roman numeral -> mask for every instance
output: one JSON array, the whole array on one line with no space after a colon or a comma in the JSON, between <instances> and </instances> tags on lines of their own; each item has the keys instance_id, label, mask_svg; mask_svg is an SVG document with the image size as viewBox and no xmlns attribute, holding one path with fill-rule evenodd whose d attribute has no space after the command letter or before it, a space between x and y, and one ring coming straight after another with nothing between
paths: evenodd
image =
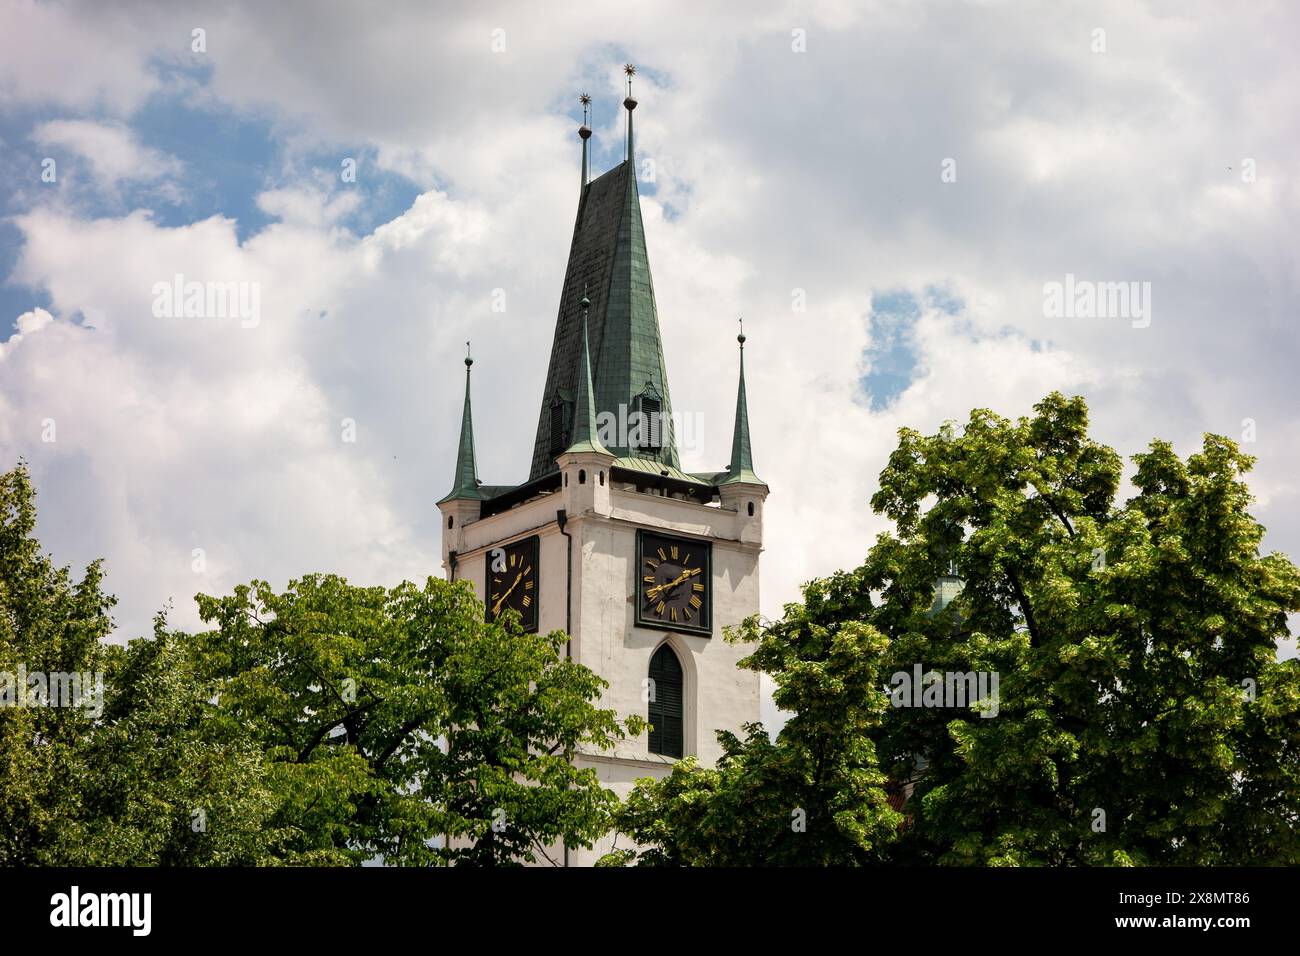
<instances>
[{"instance_id":1,"label":"roman numeral","mask_svg":"<svg viewBox=\"0 0 1300 956\"><path fill-rule=\"evenodd\" d=\"M658 548L657 552L661 561L667 560L667 556L665 553L663 548Z\"/></svg>"},{"instance_id":2,"label":"roman numeral","mask_svg":"<svg viewBox=\"0 0 1300 956\"><path fill-rule=\"evenodd\" d=\"M701 599L697 596L693 595L690 599L690 605L698 610L702 605Z\"/></svg>"},{"instance_id":3,"label":"roman numeral","mask_svg":"<svg viewBox=\"0 0 1300 956\"><path fill-rule=\"evenodd\" d=\"M534 586L534 582L530 580L524 583L525 590L531 590Z\"/></svg>"},{"instance_id":4,"label":"roman numeral","mask_svg":"<svg viewBox=\"0 0 1300 956\"><path fill-rule=\"evenodd\" d=\"M678 608L674 607L670 609L670 616L672 621L676 623L677 617L677 609Z\"/></svg>"},{"instance_id":5,"label":"roman numeral","mask_svg":"<svg viewBox=\"0 0 1300 956\"><path fill-rule=\"evenodd\" d=\"M693 590L697 592L702 592L706 589L702 583L693 583Z\"/></svg>"},{"instance_id":6,"label":"roman numeral","mask_svg":"<svg viewBox=\"0 0 1300 956\"><path fill-rule=\"evenodd\" d=\"M522 604L525 609L531 606L532 600L530 596L526 595L522 599Z\"/></svg>"},{"instance_id":7,"label":"roman numeral","mask_svg":"<svg viewBox=\"0 0 1300 956\"><path fill-rule=\"evenodd\" d=\"M679 556L679 551L678 546L674 545L670 547L671 555L674 560L677 560Z\"/></svg>"},{"instance_id":8,"label":"roman numeral","mask_svg":"<svg viewBox=\"0 0 1300 956\"><path fill-rule=\"evenodd\" d=\"M656 614L662 615L667 602L661 601L656 608L655 611Z\"/></svg>"}]
</instances>

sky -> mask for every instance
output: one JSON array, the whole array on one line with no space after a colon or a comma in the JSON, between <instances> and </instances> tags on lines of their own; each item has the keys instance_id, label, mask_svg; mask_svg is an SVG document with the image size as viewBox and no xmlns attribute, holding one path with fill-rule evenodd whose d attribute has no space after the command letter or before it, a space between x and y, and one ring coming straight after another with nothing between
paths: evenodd
<instances>
[{"instance_id":1,"label":"sky","mask_svg":"<svg viewBox=\"0 0 1300 956\"><path fill-rule=\"evenodd\" d=\"M481 479L492 485L526 478L579 190L579 93L593 95L593 176L623 158L622 64L635 63L637 149L645 225L674 406L696 424L682 463L689 472L725 468L737 385L736 318L743 316L755 470L768 484L761 610L776 618L804 581L860 562L885 523L868 504L900 426L931 431L982 406L1015 418L1053 389L1087 397L1094 435L1129 457L1160 436L1188 455L1207 431L1229 435L1259 459L1251 480L1268 549L1300 554L1300 416L1295 398L1300 204L1300 10L1287 4L1109 3L429 3L64 3L0 0L0 360L0 468L26 458L38 486L39 537L61 565L105 558L119 638L145 635L160 608L177 627L199 626L193 599L258 577L279 587L308 571L337 572L362 585L441 575L437 501L451 485L462 399L464 342L474 342L474 412ZM245 312L219 317L169 316L164 289L177 277L243 289ZM1056 314L1045 304L1051 283L1137 283L1121 315Z\"/></svg>"}]
</instances>

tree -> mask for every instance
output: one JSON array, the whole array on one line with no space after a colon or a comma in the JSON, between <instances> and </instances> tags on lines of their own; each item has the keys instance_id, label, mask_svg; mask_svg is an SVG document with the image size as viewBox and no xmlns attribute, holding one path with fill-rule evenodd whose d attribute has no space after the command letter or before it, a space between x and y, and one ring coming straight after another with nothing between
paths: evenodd
<instances>
[{"instance_id":1,"label":"tree","mask_svg":"<svg viewBox=\"0 0 1300 956\"><path fill-rule=\"evenodd\" d=\"M1275 659L1288 614L1300 608L1300 571L1282 554L1260 555L1263 529L1250 513L1245 475L1253 461L1225 438L1207 434L1201 450L1183 461L1161 440L1135 458L1134 497L1118 503L1122 463L1115 451L1088 438L1086 403L1053 392L1018 422L976 409L963 429L948 425L932 436L904 428L871 503L896 529L879 537L861 568L806 587L805 604L788 606L783 622L745 627L761 649L744 663L772 673L796 734L820 757L859 753L861 774L887 773L895 800L908 795L905 823L887 840L876 794L833 781L820 806L857 807L871 835L872 853L827 855L824 841L783 838L780 862L870 862L882 849L897 862L999 865L1297 863L1300 857L1300 662ZM642 782L623 816L627 832L645 845L642 863L693 863L763 858L776 807L806 800L807 775L773 773L799 764L785 730L770 745L753 730L743 746L731 742L716 772L682 764L664 783ZM918 702L897 692L919 664L926 673L997 676L997 701L937 699L938 706L894 706L867 720L886 690L898 704ZM828 642L807 635L862 634L856 673L872 675L861 683L847 679ZM845 712L846 737L807 738L808 727L834 726L836 708Z\"/></svg>"},{"instance_id":2,"label":"tree","mask_svg":"<svg viewBox=\"0 0 1300 956\"><path fill-rule=\"evenodd\" d=\"M209 719L208 695L196 673L186 637L166 631L160 616L153 640L134 641L129 647L102 643L111 630L112 597L102 593L102 564L92 563L79 583L73 584L69 569L54 566L33 535L36 520L35 493L25 464L0 476L0 690L8 691L0 725L0 865L143 865L265 862L272 859L276 834L261 827L272 803L263 784L261 756L243 735L217 731ZM83 698L71 701L54 689L69 687L74 673Z\"/></svg>"},{"instance_id":3,"label":"tree","mask_svg":"<svg viewBox=\"0 0 1300 956\"><path fill-rule=\"evenodd\" d=\"M692 759L678 763L664 781L640 780L619 815L618 827L643 849L618 853L602 861L608 865L635 860L642 865L856 865L882 861L884 848L893 841L902 817L889 805L885 777L877 765L872 733L878 729L888 705L879 668L886 642L878 630L862 621L870 602L858 574L853 571L810 583L803 588L804 602L787 604L783 620L765 627L752 617L727 639L755 643L755 651L739 665L772 676L777 706L795 712L773 742L760 724L746 725L744 740L726 731L718 734L724 753L716 769L700 768Z\"/></svg>"},{"instance_id":4,"label":"tree","mask_svg":"<svg viewBox=\"0 0 1300 956\"><path fill-rule=\"evenodd\" d=\"M1207 434L1201 451L1182 462L1165 441L1136 456L1135 497L1116 504L1122 466L1114 451L1088 438L1086 403L1054 392L1016 423L978 409L960 435L950 428L928 438L904 429L872 503L898 527L874 546L863 570L865 584L881 597L867 618L891 638L885 671L905 671L918 662L937 671L988 671L1000 675L997 717L981 717L977 709L899 708L884 722L879 751L893 776L910 776L923 764L909 808L916 822L903 845L923 861L996 864L1222 864L1300 860L1295 821L1300 808L1300 721L1296 661L1277 662L1277 640L1287 635L1286 614L1300 608L1300 573L1283 555L1258 553L1264 530L1250 515L1245 475L1253 461L1227 439ZM964 582L959 596L939 614L932 613L934 582L952 563Z\"/></svg>"},{"instance_id":5,"label":"tree","mask_svg":"<svg viewBox=\"0 0 1300 956\"><path fill-rule=\"evenodd\" d=\"M280 802L272 824L295 833L297 852L340 853L357 862L377 855L399 866L450 863L493 865L544 859L557 840L586 847L607 830L617 798L601 786L594 771L573 766L579 748L604 749L642 725L595 706L605 683L595 674L564 656L565 634L524 634L515 615L489 623L469 584L429 579L422 589L406 582L392 589L351 587L340 577L309 575L278 595L264 582L253 582L226 598L198 597L202 617L217 628L200 636L203 659L219 693L219 710L230 728L247 728L271 762L270 780ZM433 846L436 837L450 837L445 845Z\"/></svg>"},{"instance_id":6,"label":"tree","mask_svg":"<svg viewBox=\"0 0 1300 956\"><path fill-rule=\"evenodd\" d=\"M59 842L62 796L61 772L74 758L79 743L94 722L89 708L44 706L41 700L26 701L28 692L38 689L27 682L26 675L103 671L104 656L99 640L110 632L112 599L101 591L102 566L93 562L75 585L69 569L56 567L42 551L33 534L36 520L35 495L26 465L22 463L0 477L0 676L3 705L0 709L0 865L32 865L47 861Z\"/></svg>"}]
</instances>

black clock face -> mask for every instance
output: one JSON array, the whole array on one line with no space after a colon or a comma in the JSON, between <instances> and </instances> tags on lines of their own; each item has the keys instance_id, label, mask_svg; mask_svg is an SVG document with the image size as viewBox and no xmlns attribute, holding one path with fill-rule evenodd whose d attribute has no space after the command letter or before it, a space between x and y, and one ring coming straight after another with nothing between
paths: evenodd
<instances>
[{"instance_id":1,"label":"black clock face","mask_svg":"<svg viewBox=\"0 0 1300 956\"><path fill-rule=\"evenodd\" d=\"M711 546L707 542L678 538L643 530L638 533L637 597L637 623L644 626L697 633L711 633Z\"/></svg>"},{"instance_id":2,"label":"black clock face","mask_svg":"<svg viewBox=\"0 0 1300 956\"><path fill-rule=\"evenodd\" d=\"M497 619L508 609L518 612L524 631L536 631L538 626L539 586L538 554L540 538L534 536L491 548L486 553L486 614L489 621Z\"/></svg>"}]
</instances>

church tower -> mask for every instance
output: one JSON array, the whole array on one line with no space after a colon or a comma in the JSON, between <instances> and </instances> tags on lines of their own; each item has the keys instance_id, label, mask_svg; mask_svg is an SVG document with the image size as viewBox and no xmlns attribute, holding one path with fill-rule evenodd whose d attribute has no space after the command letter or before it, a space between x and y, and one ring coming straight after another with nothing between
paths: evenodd
<instances>
[{"instance_id":1,"label":"church tower","mask_svg":"<svg viewBox=\"0 0 1300 956\"><path fill-rule=\"evenodd\" d=\"M735 666L749 649L724 642L723 629L758 611L763 507L769 488L754 474L743 369L745 335L739 335L739 379L729 468L722 473L687 473L682 470L642 219L634 161L632 74L628 65L626 159L589 182L586 110L582 127L582 179L577 214L527 480L517 485L483 485L477 476L471 408L469 356L459 449L452 489L441 501L443 566L449 578L471 580L490 617L513 607L529 630L566 630L571 656L609 682L600 704L624 716L641 713L654 727L613 751L585 753L578 762L595 769L604 785L625 797L637 778L666 776L675 760L692 754L709 766L721 755L715 734L759 719L759 675ZM562 854L568 865L589 865L610 849L608 838L590 851L575 848Z\"/></svg>"}]
</instances>

